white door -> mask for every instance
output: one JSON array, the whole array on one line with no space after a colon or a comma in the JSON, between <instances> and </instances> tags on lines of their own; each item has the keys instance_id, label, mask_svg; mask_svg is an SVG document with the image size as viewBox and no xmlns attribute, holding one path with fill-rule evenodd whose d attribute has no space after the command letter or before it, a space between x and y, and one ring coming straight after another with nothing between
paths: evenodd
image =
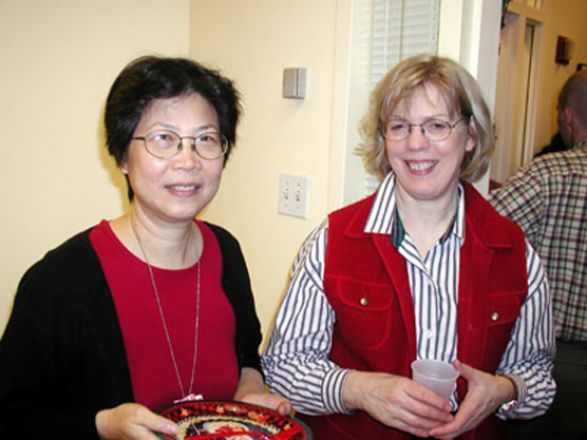
<instances>
[{"instance_id":1,"label":"white door","mask_svg":"<svg viewBox=\"0 0 587 440\"><path fill-rule=\"evenodd\" d=\"M505 24L500 33L500 47L498 61L497 81L495 107L496 141L496 148L492 163L490 176L493 181L503 183L524 164L532 159L534 138L533 131L534 119L532 110L535 90L534 60L537 25L528 21L513 13L506 13Z\"/></svg>"}]
</instances>

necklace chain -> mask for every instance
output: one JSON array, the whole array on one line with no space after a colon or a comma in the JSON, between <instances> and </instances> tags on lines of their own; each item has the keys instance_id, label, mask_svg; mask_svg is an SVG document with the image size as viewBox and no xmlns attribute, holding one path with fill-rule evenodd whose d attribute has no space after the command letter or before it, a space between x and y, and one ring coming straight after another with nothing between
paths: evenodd
<instances>
[{"instance_id":1,"label":"necklace chain","mask_svg":"<svg viewBox=\"0 0 587 440\"><path fill-rule=\"evenodd\" d=\"M175 372L176 377L180 390L182 396L189 399L193 396L192 392L195 376L195 372L197 363L198 345L200 306L200 284L201 264L199 260L196 264L197 268L197 286L196 309L196 315L194 327L194 348L191 373L189 387L186 394L181 377L175 355L166 320L152 268L140 238L138 234L134 222L131 218L131 225L136 240L147 265L153 290L156 300L158 309L162 322L170 355Z\"/></svg>"}]
</instances>

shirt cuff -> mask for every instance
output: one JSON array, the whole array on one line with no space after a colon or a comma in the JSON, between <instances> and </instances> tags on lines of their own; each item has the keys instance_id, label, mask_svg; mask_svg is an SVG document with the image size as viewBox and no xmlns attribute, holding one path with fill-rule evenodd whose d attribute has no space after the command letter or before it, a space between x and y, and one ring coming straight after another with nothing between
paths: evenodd
<instances>
[{"instance_id":1,"label":"shirt cuff","mask_svg":"<svg viewBox=\"0 0 587 440\"><path fill-rule=\"evenodd\" d=\"M508 378L514 383L516 390L517 395L515 399L520 404L525 401L528 394L528 390L525 382L519 375L513 374L500 374Z\"/></svg>"},{"instance_id":2,"label":"shirt cuff","mask_svg":"<svg viewBox=\"0 0 587 440\"><path fill-rule=\"evenodd\" d=\"M339 368L336 368L328 372L324 379L322 394L323 392L323 399L325 407L328 413L335 413L352 414L353 412L347 408L344 404L342 396L343 392L343 386L346 379L351 370Z\"/></svg>"}]
</instances>

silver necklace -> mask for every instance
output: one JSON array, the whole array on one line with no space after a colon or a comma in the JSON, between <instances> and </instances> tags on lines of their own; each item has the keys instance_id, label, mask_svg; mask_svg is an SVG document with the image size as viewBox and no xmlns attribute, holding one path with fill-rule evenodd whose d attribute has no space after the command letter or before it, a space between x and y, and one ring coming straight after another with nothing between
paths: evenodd
<instances>
[{"instance_id":1,"label":"silver necklace","mask_svg":"<svg viewBox=\"0 0 587 440\"><path fill-rule=\"evenodd\" d=\"M179 370L169 332L164 312L162 307L158 290L152 268L140 238L138 234L134 222L131 218L131 225L133 233L141 251L143 257L147 265L153 290L156 300L158 309L162 322L170 355L181 394L182 398L175 401L175 403L184 401L201 399L201 395L193 395L192 388L194 383L195 373L197 362L198 345L200 304L200 285L201 261L196 262L197 270L197 282L196 313L194 333L194 348L191 373L189 387L186 394Z\"/></svg>"}]
</instances>

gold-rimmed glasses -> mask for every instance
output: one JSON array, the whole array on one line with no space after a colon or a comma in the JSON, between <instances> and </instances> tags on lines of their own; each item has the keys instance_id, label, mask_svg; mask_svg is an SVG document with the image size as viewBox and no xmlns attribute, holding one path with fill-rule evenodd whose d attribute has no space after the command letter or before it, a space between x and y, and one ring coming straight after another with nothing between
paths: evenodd
<instances>
[{"instance_id":1,"label":"gold-rimmed glasses","mask_svg":"<svg viewBox=\"0 0 587 440\"><path fill-rule=\"evenodd\" d=\"M190 149L203 159L212 160L222 157L226 152L228 148L228 141L223 135L215 131L208 131L195 136L182 136L171 130L157 130L148 133L144 136L136 136L131 139L136 140L142 140L148 153L160 159L169 159L175 156L183 149L184 140L191 140Z\"/></svg>"},{"instance_id":2,"label":"gold-rimmed glasses","mask_svg":"<svg viewBox=\"0 0 587 440\"><path fill-rule=\"evenodd\" d=\"M429 119L420 124L411 124L404 120L400 119L391 119L385 127L383 135L384 134L385 139L397 141L406 139L412 131L412 127L419 127L423 135L430 141L441 141L447 139L456 125L465 120L465 117L462 117L453 123L435 118Z\"/></svg>"}]
</instances>

